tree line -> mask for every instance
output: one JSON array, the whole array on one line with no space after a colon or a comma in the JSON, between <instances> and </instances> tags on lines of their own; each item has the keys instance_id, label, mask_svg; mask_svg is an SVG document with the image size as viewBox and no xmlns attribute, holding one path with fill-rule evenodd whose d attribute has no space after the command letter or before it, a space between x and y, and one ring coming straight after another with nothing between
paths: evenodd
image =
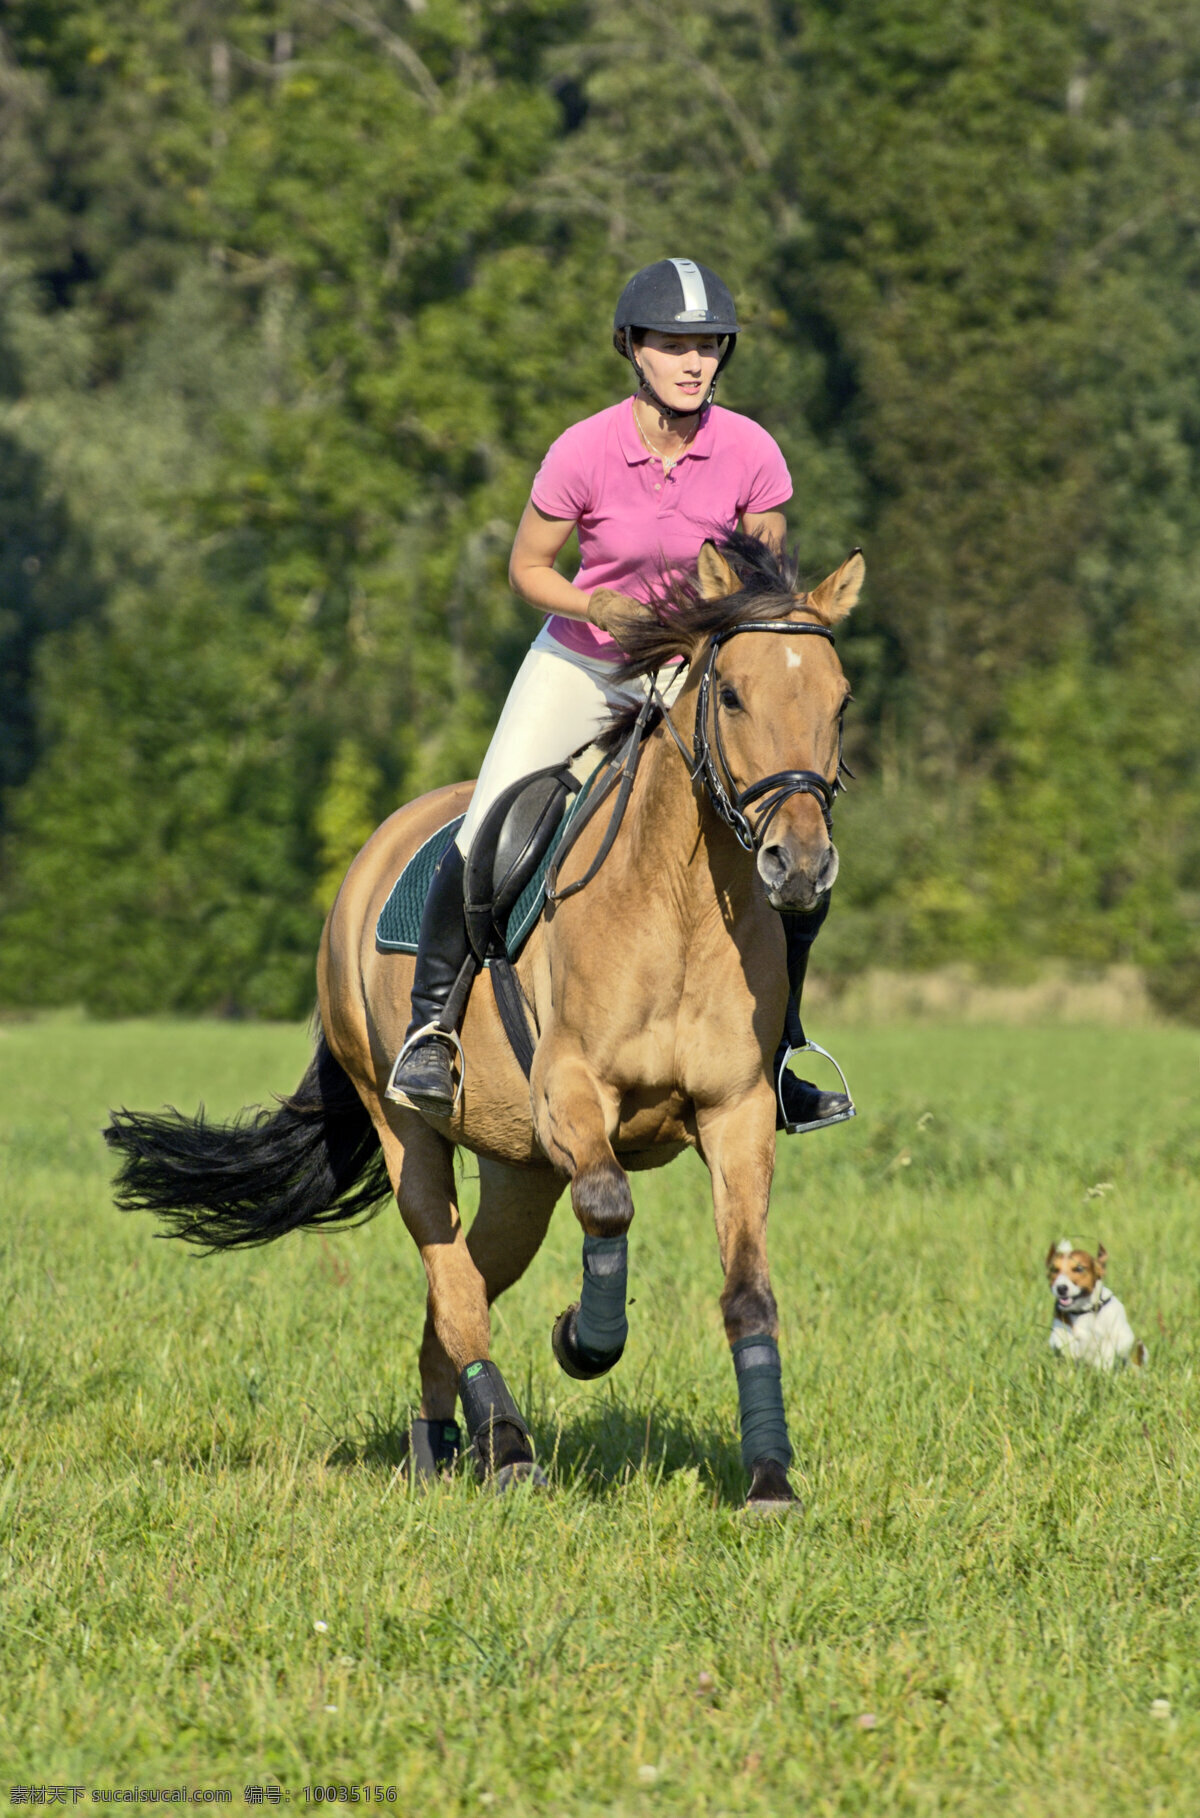
<instances>
[{"instance_id":1,"label":"tree line","mask_svg":"<svg viewBox=\"0 0 1200 1818\"><path fill-rule=\"evenodd\" d=\"M0 44L0 1005L83 1003L99 1014L167 1009L292 1016L308 1008L319 923L347 862L374 822L419 790L473 771L537 617L507 591L507 548L542 452L565 424L620 397L628 379L608 340L613 299L633 269L684 252L728 277L747 324L721 398L761 420L781 442L796 482L788 528L814 581L858 543L868 554L869 595L839 644L857 696L846 734L858 785L838 812L843 881L819 955L827 976L874 961L917 967L956 957L1009 972L1052 955L1087 965L1134 960L1171 1011L1200 1016L1200 626L1200 48L1186 0L719 0L293 0L9 0Z\"/></svg>"}]
</instances>

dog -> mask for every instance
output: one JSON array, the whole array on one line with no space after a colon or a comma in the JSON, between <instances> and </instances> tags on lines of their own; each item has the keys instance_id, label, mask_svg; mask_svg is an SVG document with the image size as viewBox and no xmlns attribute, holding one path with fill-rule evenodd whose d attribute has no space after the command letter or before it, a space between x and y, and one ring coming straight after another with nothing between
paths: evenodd
<instances>
[{"instance_id":1,"label":"dog","mask_svg":"<svg viewBox=\"0 0 1200 1818\"><path fill-rule=\"evenodd\" d=\"M1055 1304L1050 1340L1051 1349L1105 1370L1131 1362L1140 1367L1148 1363L1148 1347L1136 1339L1123 1306L1103 1281L1108 1258L1102 1244L1094 1256L1064 1240L1049 1249L1045 1264Z\"/></svg>"}]
</instances>

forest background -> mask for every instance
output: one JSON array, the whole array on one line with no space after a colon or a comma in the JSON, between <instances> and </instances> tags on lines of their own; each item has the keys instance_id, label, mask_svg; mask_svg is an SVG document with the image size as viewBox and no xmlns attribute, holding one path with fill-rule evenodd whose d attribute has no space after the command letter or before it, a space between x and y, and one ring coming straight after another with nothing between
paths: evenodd
<instances>
[{"instance_id":1,"label":"forest background","mask_svg":"<svg viewBox=\"0 0 1200 1818\"><path fill-rule=\"evenodd\" d=\"M747 325L721 396L776 434L796 479L788 526L812 581L864 544L870 593L839 643L856 695L847 748L859 782L838 812L844 876L821 950L824 974L964 960L990 974L1134 962L1166 1011L1200 1019L1200 41L1191 0L546 0L5 0L0 38L0 1004L294 1016L309 1009L320 920L358 843L398 801L473 770L537 617L507 591L507 549L541 454L567 423L620 397L629 380L608 342L613 299L632 270L661 255L697 256L729 279Z\"/></svg>"}]
</instances>

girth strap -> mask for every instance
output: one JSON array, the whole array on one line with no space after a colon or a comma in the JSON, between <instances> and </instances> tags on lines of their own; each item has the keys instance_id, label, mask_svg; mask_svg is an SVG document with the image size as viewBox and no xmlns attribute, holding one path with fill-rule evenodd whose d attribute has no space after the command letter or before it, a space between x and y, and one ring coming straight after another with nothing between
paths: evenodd
<instances>
[{"instance_id":1,"label":"girth strap","mask_svg":"<svg viewBox=\"0 0 1200 1818\"><path fill-rule=\"evenodd\" d=\"M530 1029L530 1021L533 1015L515 970L505 953L493 957L489 968L493 992L498 1012L511 1048L527 1079L531 1077L534 1054L534 1039Z\"/></svg>"}]
</instances>

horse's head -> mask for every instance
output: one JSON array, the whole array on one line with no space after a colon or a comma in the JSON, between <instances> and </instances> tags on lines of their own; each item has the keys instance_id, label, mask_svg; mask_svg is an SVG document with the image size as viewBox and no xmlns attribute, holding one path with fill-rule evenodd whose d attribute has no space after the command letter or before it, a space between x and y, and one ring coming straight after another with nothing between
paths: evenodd
<instances>
[{"instance_id":1,"label":"horse's head","mask_svg":"<svg viewBox=\"0 0 1200 1818\"><path fill-rule=\"evenodd\" d=\"M755 858L771 904L780 910L812 909L835 880L838 862L830 831L830 812L838 781L842 715L850 690L833 648L831 628L847 616L857 601L866 569L858 550L809 594L796 591L795 563L758 537L735 532L720 543L705 542L693 575L666 589L647 613L622 624L617 634L627 657L616 673L621 681L655 674L682 652L690 675L670 718L684 755L687 708L694 707L694 775L703 782L713 806ZM607 735L611 749L630 732L631 713L616 717Z\"/></svg>"},{"instance_id":2,"label":"horse's head","mask_svg":"<svg viewBox=\"0 0 1200 1818\"><path fill-rule=\"evenodd\" d=\"M829 632L856 604L866 569L857 551L810 593L796 593L785 585L786 565L738 561L750 547L750 539L733 538L721 548L706 542L698 564L697 582L704 601L727 603L722 623L690 657L700 671L696 725L697 756L706 756L703 773L715 806L748 848L755 850L757 867L773 908L796 911L812 909L837 878L838 856L831 837L830 816L840 763L842 715L850 692Z\"/></svg>"}]
</instances>

